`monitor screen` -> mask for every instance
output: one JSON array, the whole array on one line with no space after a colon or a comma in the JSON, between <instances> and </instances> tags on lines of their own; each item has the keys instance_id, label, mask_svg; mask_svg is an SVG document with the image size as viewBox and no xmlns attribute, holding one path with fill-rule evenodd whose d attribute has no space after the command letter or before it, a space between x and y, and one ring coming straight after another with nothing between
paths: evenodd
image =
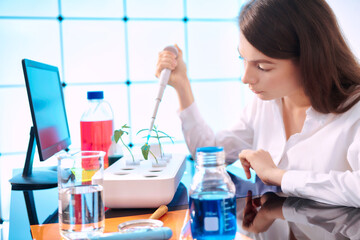
<instances>
[{"instance_id":1,"label":"monitor screen","mask_svg":"<svg viewBox=\"0 0 360 240\"><path fill-rule=\"evenodd\" d=\"M58 152L67 148L70 144L70 137L65 108L64 104L62 88L60 80L59 72L57 67L25 59L22 62L30 107L36 140L39 153L40 161L44 161Z\"/></svg>"}]
</instances>

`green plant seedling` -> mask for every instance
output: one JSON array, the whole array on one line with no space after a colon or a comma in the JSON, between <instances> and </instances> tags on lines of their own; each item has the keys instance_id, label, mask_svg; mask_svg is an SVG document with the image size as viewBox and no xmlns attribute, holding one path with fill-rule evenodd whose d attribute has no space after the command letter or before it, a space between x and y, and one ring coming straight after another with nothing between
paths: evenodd
<instances>
[{"instance_id":1,"label":"green plant seedling","mask_svg":"<svg viewBox=\"0 0 360 240\"><path fill-rule=\"evenodd\" d=\"M155 135L151 135L150 138L156 138L158 142L160 152L160 156L163 156L162 146L160 140L160 139L165 138L169 138L174 144L172 137L165 133L165 132L158 130L158 129L155 125L152 130L152 132L155 132ZM147 160L149 152L153 155L157 162L157 158L154 155L150 150L150 145L146 142L141 148L144 159ZM137 132L137 134L138 134L144 131L148 131L148 129L142 129ZM142 138L148 138L146 137L148 136L144 137Z\"/></svg>"},{"instance_id":2,"label":"green plant seedling","mask_svg":"<svg viewBox=\"0 0 360 240\"><path fill-rule=\"evenodd\" d=\"M124 125L119 129L114 131L114 139L116 143L120 140L122 143L124 145L131 155L133 160L134 163L135 161L135 160L131 150L124 142L122 138L122 137L125 132L128 136L128 132L124 129L128 129L131 127L124 124L126 125Z\"/></svg>"}]
</instances>

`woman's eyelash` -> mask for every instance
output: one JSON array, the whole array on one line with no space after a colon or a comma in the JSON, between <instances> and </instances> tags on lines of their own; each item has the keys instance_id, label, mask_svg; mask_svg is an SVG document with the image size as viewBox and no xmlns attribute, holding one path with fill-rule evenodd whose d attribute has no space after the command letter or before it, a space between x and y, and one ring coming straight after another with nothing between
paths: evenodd
<instances>
[{"instance_id":1,"label":"woman's eyelash","mask_svg":"<svg viewBox=\"0 0 360 240\"><path fill-rule=\"evenodd\" d=\"M264 71L265 72L269 70L267 69L262 68L260 64L259 64L255 66L257 67L257 69L261 70L259 71ZM245 62L243 63L247 62L246 61L240 54L239 59Z\"/></svg>"},{"instance_id":2,"label":"woman's eyelash","mask_svg":"<svg viewBox=\"0 0 360 240\"><path fill-rule=\"evenodd\" d=\"M263 68L259 65L257 65L257 68L262 71L266 71L264 72L269 71Z\"/></svg>"}]
</instances>

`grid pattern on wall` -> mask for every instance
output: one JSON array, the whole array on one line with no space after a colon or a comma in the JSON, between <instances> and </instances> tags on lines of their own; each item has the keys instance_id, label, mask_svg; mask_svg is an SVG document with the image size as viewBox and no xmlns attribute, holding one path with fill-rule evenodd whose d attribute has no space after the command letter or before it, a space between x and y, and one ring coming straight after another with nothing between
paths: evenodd
<instances>
[{"instance_id":1,"label":"grid pattern on wall","mask_svg":"<svg viewBox=\"0 0 360 240\"><path fill-rule=\"evenodd\" d=\"M243 0L156 0L152 1L138 0L1 0L0 5L0 141L0 162L2 191L8 191L7 182L11 175L11 168L23 167L29 136L30 128L32 124L21 65L21 59L26 58L59 67L64 92L65 102L72 142L71 148L80 148L80 129L79 122L87 101L85 92L93 90L103 90L106 99L113 108L115 129L126 123L132 127L126 141L136 151L136 146L143 144L144 139L136 135L137 130L148 127L153 109L158 82L154 75L158 52L168 45L178 44L183 51L185 61L197 104L208 124L216 131L234 124L247 100L251 98L251 93L241 84L241 65L236 48L238 44L238 30L236 18ZM180 121L177 115L178 101L176 94L172 88L168 87L159 108L156 124L159 128L174 137L175 144L165 141L165 150L187 152L182 134ZM7 202L6 197L2 193L2 202Z\"/></svg>"}]
</instances>

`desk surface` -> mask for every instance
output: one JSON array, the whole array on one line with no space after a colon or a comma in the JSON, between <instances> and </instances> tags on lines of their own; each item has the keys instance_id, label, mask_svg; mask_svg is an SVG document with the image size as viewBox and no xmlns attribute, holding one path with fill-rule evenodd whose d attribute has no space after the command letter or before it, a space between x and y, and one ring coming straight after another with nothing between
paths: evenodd
<instances>
[{"instance_id":1,"label":"desk surface","mask_svg":"<svg viewBox=\"0 0 360 240\"><path fill-rule=\"evenodd\" d=\"M244 236L254 239L290 239L290 235L300 238L306 235L308 239L360 239L360 209L327 205L304 199L298 198L285 197L273 192L279 192L279 188L264 185L257 177L253 183L240 177L230 174L232 179L236 186L237 204L237 216L238 234L237 239L249 239ZM57 188L32 191L11 191L9 239L60 239L57 214L58 200ZM195 171L193 161L187 160L186 170L172 202L168 206L170 211L161 218L165 225L173 230L173 239L178 239L182 231L186 239L190 239L188 225L188 189ZM112 232L117 231L117 225L128 220L148 218L156 209L110 209L106 211L105 232Z\"/></svg>"}]
</instances>

